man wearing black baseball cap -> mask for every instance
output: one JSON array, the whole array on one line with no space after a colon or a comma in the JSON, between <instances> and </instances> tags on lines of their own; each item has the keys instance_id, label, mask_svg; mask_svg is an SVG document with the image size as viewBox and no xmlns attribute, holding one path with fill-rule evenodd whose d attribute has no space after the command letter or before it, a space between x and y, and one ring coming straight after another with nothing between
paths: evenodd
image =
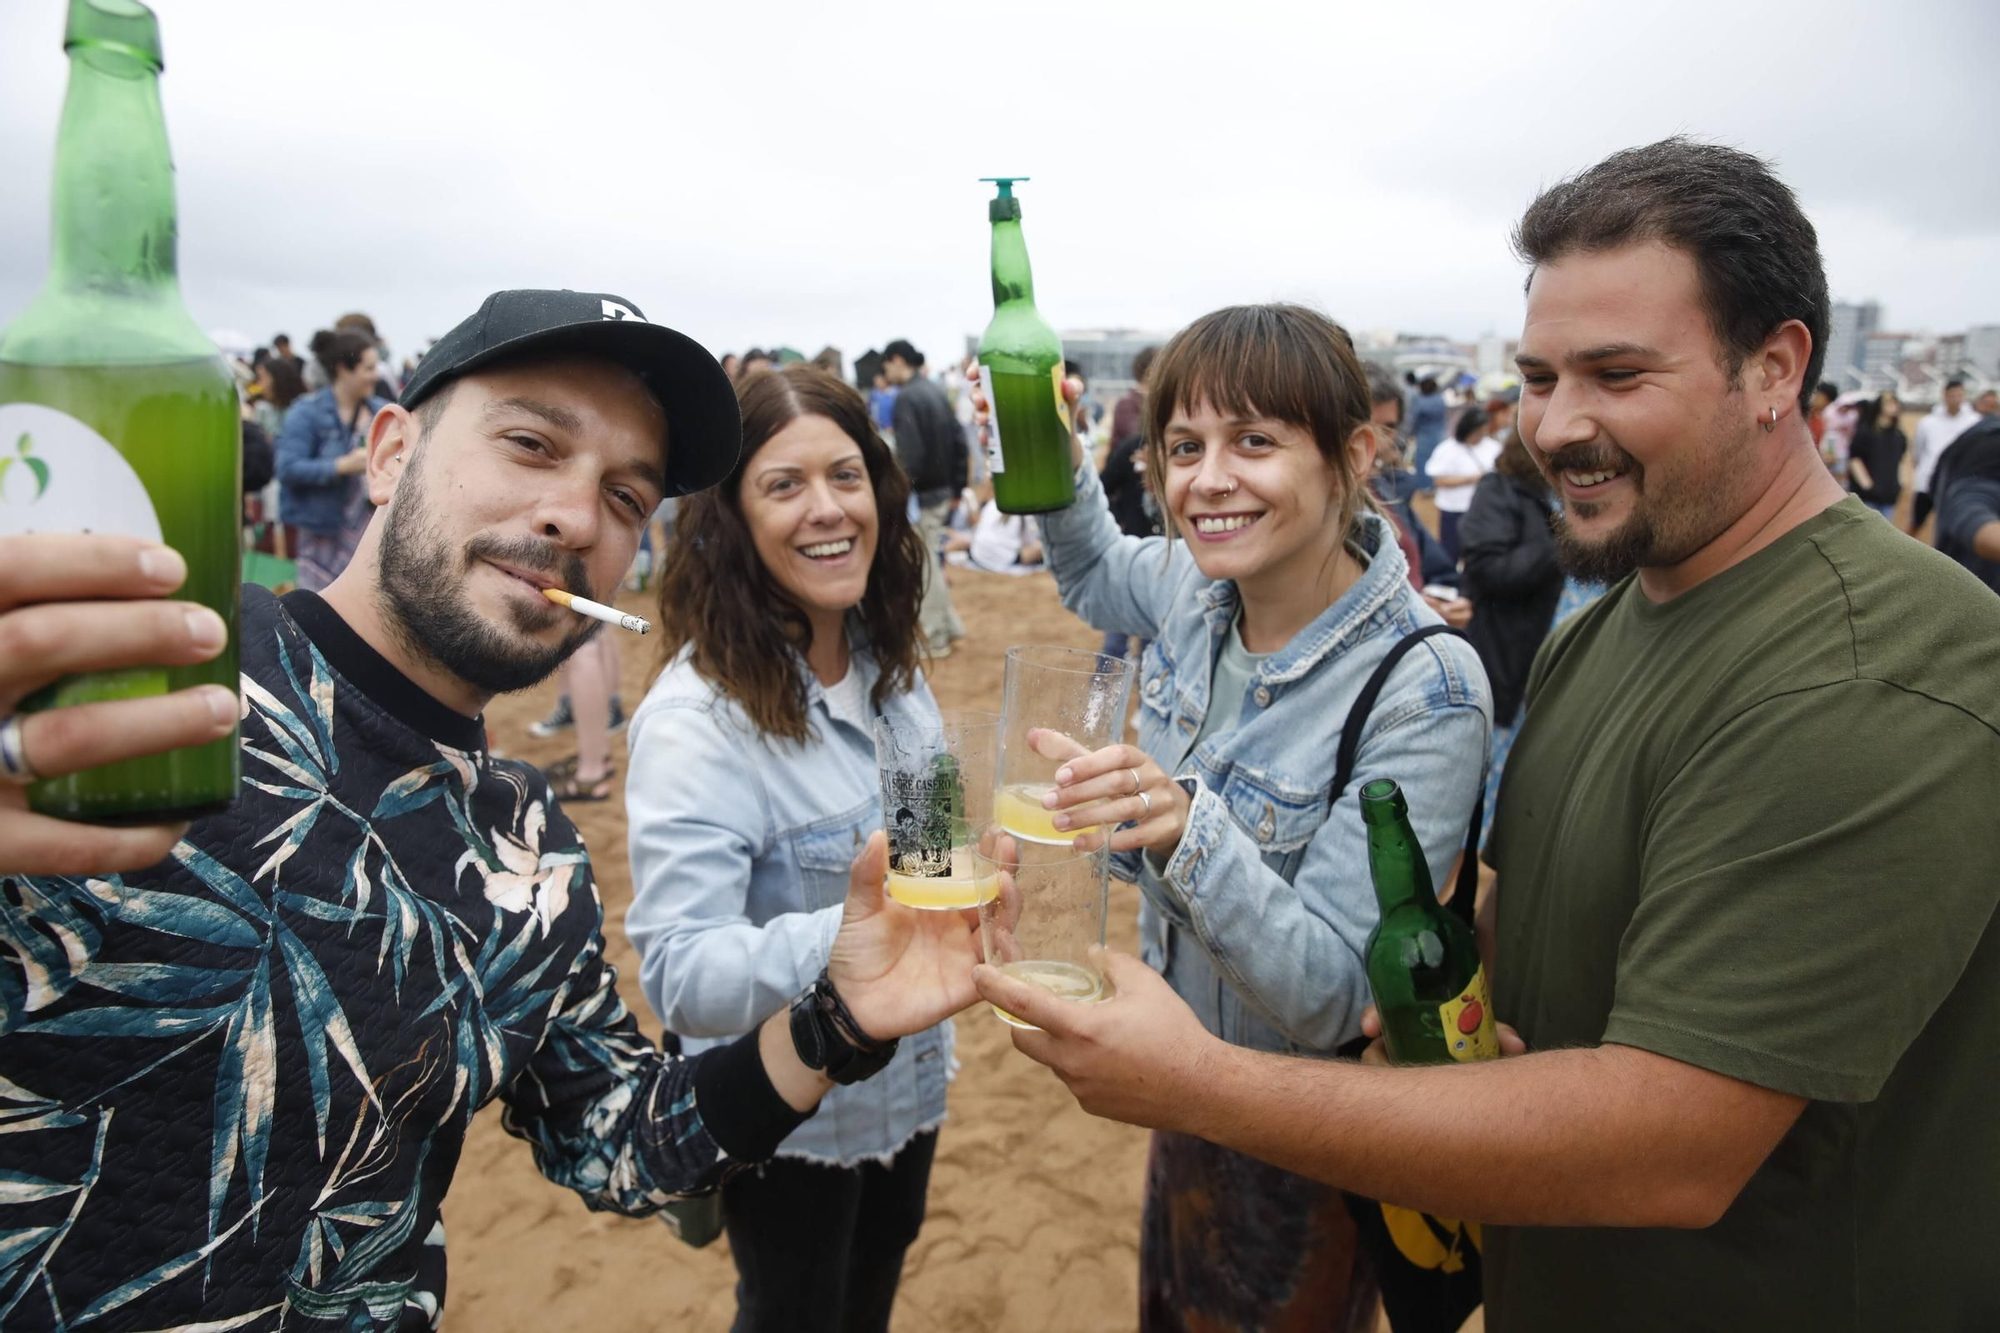
<instances>
[{"instance_id":1,"label":"man wearing black baseball cap","mask_svg":"<svg viewBox=\"0 0 2000 1333\"><path fill-rule=\"evenodd\" d=\"M366 479L377 510L352 564L322 595L245 589L241 617L243 794L232 807L180 829L98 832L0 848L0 1108L0 1172L37 1183L0 1200L0 1225L19 1238L4 1287L23 1326L50 1327L90 1310L132 1327L412 1328L436 1324L445 1290L439 1209L472 1114L496 1096L544 1173L597 1208L643 1215L770 1154L830 1088L886 1065L897 1039L968 1005L976 935L956 914L915 913L884 899L881 835L860 854L830 967L793 1007L738 1043L684 1061L653 1050L617 997L587 852L534 769L488 753L479 714L490 696L540 681L596 628L541 595L550 587L608 600L660 499L712 485L731 470L740 444L733 392L701 347L611 294L498 292L442 340L371 429ZM161 558L124 539L68 535L0 539L0 697L38 668L7 653L89 597L107 659L188 661L214 655L195 624L163 633ZM55 774L117 748L82 712L61 728L34 714L5 770ZM153 749L219 734L170 721L171 698L157 703Z\"/></svg>"}]
</instances>

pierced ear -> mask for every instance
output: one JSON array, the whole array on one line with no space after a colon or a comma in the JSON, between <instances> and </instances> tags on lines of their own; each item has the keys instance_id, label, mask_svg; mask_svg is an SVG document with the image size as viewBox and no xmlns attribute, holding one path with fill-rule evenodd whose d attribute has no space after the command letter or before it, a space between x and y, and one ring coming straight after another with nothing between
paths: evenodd
<instances>
[{"instance_id":1,"label":"pierced ear","mask_svg":"<svg viewBox=\"0 0 2000 1333\"><path fill-rule=\"evenodd\" d=\"M378 412L371 426L366 475L369 499L378 506L388 503L417 446L418 433L417 424L411 414L398 404L389 404Z\"/></svg>"},{"instance_id":2,"label":"pierced ear","mask_svg":"<svg viewBox=\"0 0 2000 1333\"><path fill-rule=\"evenodd\" d=\"M1788 320L1775 330L1754 359L1757 369L1761 372L1763 383L1752 387L1777 393L1788 401L1800 401L1810 387L1805 383L1807 367L1813 350L1812 334L1800 320Z\"/></svg>"}]
</instances>

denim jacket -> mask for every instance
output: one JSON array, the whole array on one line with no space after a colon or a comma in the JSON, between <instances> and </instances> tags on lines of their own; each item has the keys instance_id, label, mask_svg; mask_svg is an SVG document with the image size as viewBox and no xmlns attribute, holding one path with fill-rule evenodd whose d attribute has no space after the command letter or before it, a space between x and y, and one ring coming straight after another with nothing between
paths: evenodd
<instances>
[{"instance_id":1,"label":"denim jacket","mask_svg":"<svg viewBox=\"0 0 2000 1333\"><path fill-rule=\"evenodd\" d=\"M627 808L634 895L625 926L641 957L639 982L649 1003L689 1054L728 1043L788 1004L824 968L840 922L852 861L870 833L882 826L873 734L833 719L816 678L798 661L808 683L810 736L804 744L765 736L751 723L739 705L697 674L685 649L661 674L630 721ZM903 1039L892 1063L867 1081L833 1089L814 1116L787 1138L776 1155L847 1166L889 1159L914 1135L941 1123L954 1059L950 1021ZM939 710L921 676L913 689L885 700L880 712L887 717L935 717ZM851 659L871 692L880 670L858 644Z\"/></svg>"},{"instance_id":2,"label":"denim jacket","mask_svg":"<svg viewBox=\"0 0 2000 1333\"><path fill-rule=\"evenodd\" d=\"M1408 795L1414 829L1440 886L1463 842L1490 756L1491 706L1487 681L1473 647L1457 636L1433 636L1408 653L1390 675L1364 730L1353 777L1337 811L1328 802L1341 727L1366 678L1400 638L1439 619L1409 585L1404 557L1386 520L1365 515L1359 541L1368 558L1362 576L1334 604L1256 668L1236 727L1189 750L1208 708L1212 667L1240 606L1234 583L1203 578L1184 543L1120 534L1092 470L1081 468L1073 505L1042 517L1045 548L1065 605L1096 628L1150 638L1138 678L1138 745L1168 772L1193 780L1194 800L1180 844L1163 864L1150 855L1122 860L1141 886L1141 953L1194 1009L1211 1032L1235 1044L1273 1051L1329 1052L1358 1035L1360 1015L1369 1001L1363 950L1378 917L1357 793L1371 778L1393 777Z\"/></svg>"},{"instance_id":3,"label":"denim jacket","mask_svg":"<svg viewBox=\"0 0 2000 1333\"><path fill-rule=\"evenodd\" d=\"M287 410L276 444L275 470L280 484L280 516L284 522L310 532L327 534L341 531L351 489L365 483L359 475L343 476L336 471L336 463L353 447L350 423L342 418L330 387L302 397ZM364 424L386 404L386 400L370 396L362 409Z\"/></svg>"}]
</instances>

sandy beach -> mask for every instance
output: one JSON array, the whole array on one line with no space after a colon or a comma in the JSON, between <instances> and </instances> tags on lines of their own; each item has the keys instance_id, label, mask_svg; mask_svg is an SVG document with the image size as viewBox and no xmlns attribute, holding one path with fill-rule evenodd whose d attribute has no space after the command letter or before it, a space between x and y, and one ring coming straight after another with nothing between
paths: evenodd
<instances>
[{"instance_id":1,"label":"sandy beach","mask_svg":"<svg viewBox=\"0 0 2000 1333\"><path fill-rule=\"evenodd\" d=\"M957 1018L961 1071L951 1090L922 1233L909 1253L893 1324L894 1333L1026 1333L1103 1333L1135 1327L1139 1206L1146 1135L1084 1115L1049 1073L1013 1051L1002 1024L978 1008ZM726 1331L734 1309L734 1272L723 1240L700 1252L681 1245L661 1223L589 1213L575 1196L542 1180L526 1148L501 1130L496 1105L479 1117L444 1210L451 1257L447 1325L463 1333ZM943 707L999 708L1004 647L1029 640L1095 648L1102 637L1060 607L1049 575L1012 578L954 569L949 576L970 637L932 671L931 683ZM622 929L632 890L625 856L622 741L613 744L621 775L619 798L569 810L591 848L624 999L652 1035L660 1028L634 983L638 960ZM533 741L525 727L552 706L554 682L538 690L497 700L487 714L497 741L510 755L545 764L573 751L569 737ZM657 642L623 637L623 698L635 707L656 667ZM1129 951L1136 948L1136 890L1114 883L1110 942ZM651 598L627 593L620 606L645 614Z\"/></svg>"}]
</instances>

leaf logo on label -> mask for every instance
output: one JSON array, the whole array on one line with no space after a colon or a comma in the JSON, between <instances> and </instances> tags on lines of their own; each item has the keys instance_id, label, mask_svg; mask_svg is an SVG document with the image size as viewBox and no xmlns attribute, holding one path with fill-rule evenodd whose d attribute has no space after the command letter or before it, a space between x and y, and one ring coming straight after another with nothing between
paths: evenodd
<instances>
[{"instance_id":1,"label":"leaf logo on label","mask_svg":"<svg viewBox=\"0 0 2000 1333\"><path fill-rule=\"evenodd\" d=\"M0 535L59 532L118 533L156 542L162 540L161 523L146 485L127 458L103 436L82 421L41 403L0 402L0 441L14 441L11 451L0 447Z\"/></svg>"},{"instance_id":2,"label":"leaf logo on label","mask_svg":"<svg viewBox=\"0 0 2000 1333\"><path fill-rule=\"evenodd\" d=\"M47 490L50 482L50 469L47 462L32 455L33 446L31 433L23 430L15 446L19 461L23 463L35 480L35 493L27 502L32 504L40 500ZM9 500L6 478L12 464L17 461L15 457L0 458L0 501Z\"/></svg>"}]
</instances>

